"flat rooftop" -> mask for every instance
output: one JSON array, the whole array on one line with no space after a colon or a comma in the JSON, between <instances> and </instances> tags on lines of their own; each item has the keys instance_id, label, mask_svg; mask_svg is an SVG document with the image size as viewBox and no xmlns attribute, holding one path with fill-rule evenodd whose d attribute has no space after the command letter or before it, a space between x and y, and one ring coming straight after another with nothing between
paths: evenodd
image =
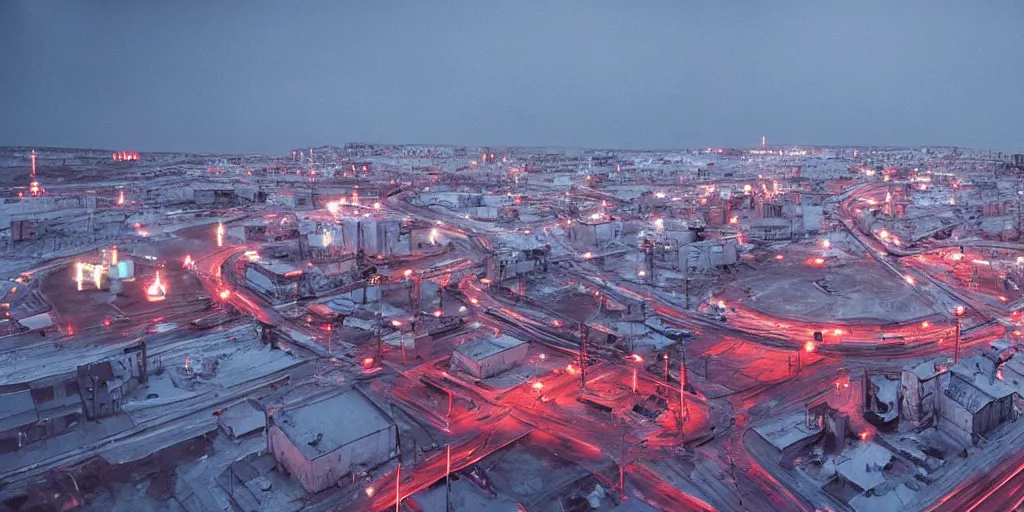
<instances>
[{"instance_id":1,"label":"flat rooftop","mask_svg":"<svg viewBox=\"0 0 1024 512\"><path fill-rule=\"evenodd\" d=\"M292 272L297 272L301 273L302 269L292 263L278 260L266 261L261 260L250 263L261 268L272 274L284 276Z\"/></svg>"},{"instance_id":2,"label":"flat rooftop","mask_svg":"<svg viewBox=\"0 0 1024 512\"><path fill-rule=\"evenodd\" d=\"M392 420L358 391L352 390L324 400L279 413L275 418L275 425L282 430L296 448L309 460L314 460L337 449L392 426ZM313 446L309 445L320 435L323 437Z\"/></svg>"},{"instance_id":3,"label":"flat rooftop","mask_svg":"<svg viewBox=\"0 0 1024 512\"><path fill-rule=\"evenodd\" d=\"M491 356L510 349L527 343L526 341L520 340L508 335L502 334L497 336L492 335L460 345L454 350L464 356L475 361L485 359Z\"/></svg>"}]
</instances>

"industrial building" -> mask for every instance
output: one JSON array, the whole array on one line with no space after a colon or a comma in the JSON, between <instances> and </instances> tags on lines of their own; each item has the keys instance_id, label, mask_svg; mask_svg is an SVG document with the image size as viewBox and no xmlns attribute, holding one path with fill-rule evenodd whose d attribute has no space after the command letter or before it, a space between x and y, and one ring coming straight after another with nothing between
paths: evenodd
<instances>
[{"instance_id":1,"label":"industrial building","mask_svg":"<svg viewBox=\"0 0 1024 512\"><path fill-rule=\"evenodd\" d=\"M246 286L267 299L278 303L296 300L301 296L301 285L304 275L304 271L291 263L280 261L266 261L259 260L244 262Z\"/></svg>"},{"instance_id":2,"label":"industrial building","mask_svg":"<svg viewBox=\"0 0 1024 512\"><path fill-rule=\"evenodd\" d=\"M461 345L452 352L451 359L451 368L457 368L478 379L485 379L499 374L519 365L525 358L529 349L529 343L504 334L493 335L489 334L484 337Z\"/></svg>"},{"instance_id":3,"label":"industrial building","mask_svg":"<svg viewBox=\"0 0 1024 512\"><path fill-rule=\"evenodd\" d=\"M950 375L948 386L940 398L939 419L938 428L967 446L976 444L992 430L1017 417L1013 404L1015 391L997 377L998 365L995 354L987 352L963 360L952 366L949 371Z\"/></svg>"},{"instance_id":4,"label":"industrial building","mask_svg":"<svg viewBox=\"0 0 1024 512\"><path fill-rule=\"evenodd\" d=\"M905 368L901 371L900 394L900 419L918 427L934 426L938 420L939 402L950 377L947 371L948 363L943 361L930 361L918 364L910 368Z\"/></svg>"},{"instance_id":5,"label":"industrial building","mask_svg":"<svg viewBox=\"0 0 1024 512\"><path fill-rule=\"evenodd\" d=\"M397 429L392 419L359 391L351 390L318 402L307 404L295 409L277 411L268 416L267 450L272 453L282 469L293 477L310 493L317 493L335 485L354 471L364 471L382 464L395 456L397 447Z\"/></svg>"}]
</instances>

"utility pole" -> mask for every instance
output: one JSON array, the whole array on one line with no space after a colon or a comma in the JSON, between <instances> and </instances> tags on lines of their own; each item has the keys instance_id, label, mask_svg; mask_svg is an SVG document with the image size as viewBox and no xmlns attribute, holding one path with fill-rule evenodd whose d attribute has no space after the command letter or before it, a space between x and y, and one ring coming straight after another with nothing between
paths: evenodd
<instances>
[{"instance_id":1,"label":"utility pole","mask_svg":"<svg viewBox=\"0 0 1024 512\"><path fill-rule=\"evenodd\" d=\"M446 512L451 512L451 447L450 442L447 447L446 481Z\"/></svg>"},{"instance_id":2,"label":"utility pole","mask_svg":"<svg viewBox=\"0 0 1024 512\"><path fill-rule=\"evenodd\" d=\"M376 343L375 364L380 364L383 356L382 337L382 333L383 325L382 327L383 315L383 297L382 295L383 291L381 285L377 285L379 290L378 297L379 309L377 315L377 338Z\"/></svg>"},{"instance_id":3,"label":"utility pole","mask_svg":"<svg viewBox=\"0 0 1024 512\"><path fill-rule=\"evenodd\" d=\"M401 496L400 490L401 478L401 462L399 461L396 471L396 497L395 512L400 512Z\"/></svg>"},{"instance_id":4,"label":"utility pole","mask_svg":"<svg viewBox=\"0 0 1024 512\"><path fill-rule=\"evenodd\" d=\"M685 391L686 381L686 373L685 360L681 362L680 371L680 392L681 406L680 415L681 421L680 425L682 431L682 421L688 418L688 409Z\"/></svg>"},{"instance_id":5,"label":"utility pole","mask_svg":"<svg viewBox=\"0 0 1024 512\"><path fill-rule=\"evenodd\" d=\"M965 306L959 305L954 308L953 312L956 319L955 344L954 347L954 365L958 362L959 358L962 329L962 318L965 313Z\"/></svg>"},{"instance_id":6,"label":"utility pole","mask_svg":"<svg viewBox=\"0 0 1024 512\"><path fill-rule=\"evenodd\" d=\"M620 440L620 452L619 467L620 501L625 500L626 496L624 484L624 472L626 453L626 437L628 425L624 417L622 420L622 428Z\"/></svg>"},{"instance_id":7,"label":"utility pole","mask_svg":"<svg viewBox=\"0 0 1024 512\"><path fill-rule=\"evenodd\" d=\"M680 342L681 360L681 374L680 376L681 384L684 388L688 383L687 370L685 354L685 347Z\"/></svg>"},{"instance_id":8,"label":"utility pole","mask_svg":"<svg viewBox=\"0 0 1024 512\"><path fill-rule=\"evenodd\" d=\"M585 325L582 321L579 325L579 354L580 362L581 388L586 390L587 356L587 336L585 330Z\"/></svg>"}]
</instances>

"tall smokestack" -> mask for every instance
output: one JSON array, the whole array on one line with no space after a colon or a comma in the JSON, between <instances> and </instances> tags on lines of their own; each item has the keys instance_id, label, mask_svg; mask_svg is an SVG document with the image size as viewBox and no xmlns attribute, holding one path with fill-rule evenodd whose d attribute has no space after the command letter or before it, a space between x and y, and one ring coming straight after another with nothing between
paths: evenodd
<instances>
[{"instance_id":1,"label":"tall smokestack","mask_svg":"<svg viewBox=\"0 0 1024 512\"><path fill-rule=\"evenodd\" d=\"M36 175L36 152L34 149L31 154L31 175L33 180L35 179Z\"/></svg>"}]
</instances>

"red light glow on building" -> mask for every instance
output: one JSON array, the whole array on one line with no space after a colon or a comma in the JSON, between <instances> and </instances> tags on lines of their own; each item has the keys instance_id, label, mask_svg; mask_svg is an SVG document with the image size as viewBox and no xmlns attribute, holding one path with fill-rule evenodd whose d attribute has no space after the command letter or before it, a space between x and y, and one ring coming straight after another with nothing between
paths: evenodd
<instances>
[{"instance_id":1,"label":"red light glow on building","mask_svg":"<svg viewBox=\"0 0 1024 512\"><path fill-rule=\"evenodd\" d=\"M112 160L120 162L125 161L138 161L141 155L137 152L122 151L112 153Z\"/></svg>"}]
</instances>

